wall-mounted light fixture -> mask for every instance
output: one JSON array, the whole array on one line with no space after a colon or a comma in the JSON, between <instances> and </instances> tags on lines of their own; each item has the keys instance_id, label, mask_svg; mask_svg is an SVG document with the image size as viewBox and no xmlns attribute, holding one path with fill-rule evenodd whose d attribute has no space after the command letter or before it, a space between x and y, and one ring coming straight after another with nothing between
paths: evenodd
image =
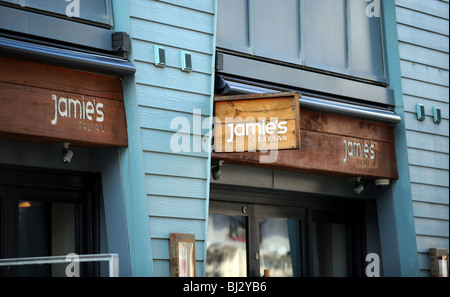
<instances>
[{"instance_id":1,"label":"wall-mounted light fixture","mask_svg":"<svg viewBox=\"0 0 450 297\"><path fill-rule=\"evenodd\" d=\"M362 179L361 177L357 177L356 182L355 182L353 190L356 194L360 194L364 189L364 185L362 183L361 179Z\"/></svg>"},{"instance_id":2,"label":"wall-mounted light fixture","mask_svg":"<svg viewBox=\"0 0 450 297\"><path fill-rule=\"evenodd\" d=\"M388 179L375 179L374 182L375 186L380 189L385 189L389 186L390 182L390 180Z\"/></svg>"},{"instance_id":3,"label":"wall-mounted light fixture","mask_svg":"<svg viewBox=\"0 0 450 297\"><path fill-rule=\"evenodd\" d=\"M61 160L63 163L68 164L70 163L74 154L69 148L70 142L64 142L63 144Z\"/></svg>"},{"instance_id":4,"label":"wall-mounted light fixture","mask_svg":"<svg viewBox=\"0 0 450 297\"><path fill-rule=\"evenodd\" d=\"M217 95L224 95L230 92L230 87L226 81L220 75L216 74L215 75L214 90L214 94Z\"/></svg>"},{"instance_id":5,"label":"wall-mounted light fixture","mask_svg":"<svg viewBox=\"0 0 450 297\"><path fill-rule=\"evenodd\" d=\"M214 180L218 180L221 178L222 174L221 170L220 170L223 163L223 160L217 160L215 159L211 161L211 170L212 176Z\"/></svg>"}]
</instances>

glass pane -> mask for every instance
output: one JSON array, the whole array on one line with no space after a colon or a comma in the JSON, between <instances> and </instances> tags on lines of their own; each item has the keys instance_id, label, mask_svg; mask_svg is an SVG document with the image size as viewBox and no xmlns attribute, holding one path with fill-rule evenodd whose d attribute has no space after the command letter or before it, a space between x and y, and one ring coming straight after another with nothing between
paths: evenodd
<instances>
[{"instance_id":1,"label":"glass pane","mask_svg":"<svg viewBox=\"0 0 450 297\"><path fill-rule=\"evenodd\" d=\"M179 276L182 277L190 277L195 276L194 270L195 266L195 265L194 261L188 261L188 259L193 259L194 255L193 254L194 250L192 242L180 242L179 244L178 242L179 250L178 260L179 270Z\"/></svg>"},{"instance_id":2,"label":"glass pane","mask_svg":"<svg viewBox=\"0 0 450 297\"><path fill-rule=\"evenodd\" d=\"M57 256L66 255L70 253L76 253L76 249L75 234L76 230L75 209L75 204L63 203L52 203L52 252L52 256ZM67 264L52 264L52 277L66 277L65 270Z\"/></svg>"},{"instance_id":3,"label":"glass pane","mask_svg":"<svg viewBox=\"0 0 450 297\"><path fill-rule=\"evenodd\" d=\"M49 231L48 208L46 207L46 203L39 201L31 201L19 200L19 253L19 258L26 257L31 257L48 256L50 251L49 240ZM19 267L19 276L23 277L30 276L50 276L50 270L48 265L27 265Z\"/></svg>"},{"instance_id":4,"label":"glass pane","mask_svg":"<svg viewBox=\"0 0 450 297\"><path fill-rule=\"evenodd\" d=\"M313 230L314 269L314 276L332 277L337 276L348 276L347 267L348 260L347 253L348 249L347 242L347 233L345 224L331 223L317 222L312 224Z\"/></svg>"},{"instance_id":5,"label":"glass pane","mask_svg":"<svg viewBox=\"0 0 450 297\"><path fill-rule=\"evenodd\" d=\"M63 203L54 203L31 200L19 200L19 257L61 256L76 252L75 231L76 233L75 218L75 204ZM28 265L19 267L19 276L55 276L62 277L66 276L65 271L67 264L53 264L51 265Z\"/></svg>"},{"instance_id":6,"label":"glass pane","mask_svg":"<svg viewBox=\"0 0 450 297\"><path fill-rule=\"evenodd\" d=\"M74 17L92 21L106 24L110 24L110 21L108 13L109 0L90 0L88 1L74 0L5 0L0 0L0 2L7 2L17 4L23 7L27 7L41 10L71 17Z\"/></svg>"},{"instance_id":7,"label":"glass pane","mask_svg":"<svg viewBox=\"0 0 450 297\"><path fill-rule=\"evenodd\" d=\"M208 230L207 247L206 276L217 277L243 277L247 275L246 239L246 221L245 217L237 216L231 216L216 214L209 214Z\"/></svg>"},{"instance_id":8,"label":"glass pane","mask_svg":"<svg viewBox=\"0 0 450 297\"><path fill-rule=\"evenodd\" d=\"M248 0L218 0L217 33L217 45L224 47L241 51L246 51L249 46L248 16Z\"/></svg>"},{"instance_id":9,"label":"glass pane","mask_svg":"<svg viewBox=\"0 0 450 297\"><path fill-rule=\"evenodd\" d=\"M302 37L304 49L304 55L306 66L343 73L347 72L346 45L346 11L345 0L323 0L319 1L302 1Z\"/></svg>"},{"instance_id":10,"label":"glass pane","mask_svg":"<svg viewBox=\"0 0 450 297\"><path fill-rule=\"evenodd\" d=\"M300 64L300 37L299 4L299 0L285 0L281 1L265 0L259 0L253 2L253 27L254 49L255 55L262 56L270 58Z\"/></svg>"},{"instance_id":11,"label":"glass pane","mask_svg":"<svg viewBox=\"0 0 450 297\"><path fill-rule=\"evenodd\" d=\"M295 220L291 220L283 218L260 218L259 222L260 238L260 275L264 276L264 270L268 269L269 275L271 277L285 277L300 276L300 255L299 232L299 222Z\"/></svg>"},{"instance_id":12,"label":"glass pane","mask_svg":"<svg viewBox=\"0 0 450 297\"><path fill-rule=\"evenodd\" d=\"M350 20L351 52L350 50L351 75L356 76L383 81L384 75L381 36L380 17L368 17L366 14L366 9L369 2L361 1L349 1L351 16Z\"/></svg>"}]
</instances>

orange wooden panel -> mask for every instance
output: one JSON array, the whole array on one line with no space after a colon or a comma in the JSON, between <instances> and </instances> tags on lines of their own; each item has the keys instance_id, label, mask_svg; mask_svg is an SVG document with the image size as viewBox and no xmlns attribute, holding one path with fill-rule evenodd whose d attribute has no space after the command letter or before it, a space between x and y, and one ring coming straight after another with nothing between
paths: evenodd
<instances>
[{"instance_id":1,"label":"orange wooden panel","mask_svg":"<svg viewBox=\"0 0 450 297\"><path fill-rule=\"evenodd\" d=\"M214 151L219 152L258 151L264 151L270 149L296 149L300 147L299 134L299 93L274 93L272 94L228 96L219 98L214 105Z\"/></svg>"},{"instance_id":2,"label":"orange wooden panel","mask_svg":"<svg viewBox=\"0 0 450 297\"><path fill-rule=\"evenodd\" d=\"M367 178L387 178L394 179L398 178L395 150L393 127L388 125L323 113L301 109L300 114L300 133L301 145L299 150L272 150L268 152L241 152L225 153L213 152L212 157L223 160L227 163L240 164L269 168L343 176L361 176Z\"/></svg>"},{"instance_id":3,"label":"orange wooden panel","mask_svg":"<svg viewBox=\"0 0 450 297\"><path fill-rule=\"evenodd\" d=\"M4 57L0 57L0 132L2 136L26 141L49 142L69 141L75 145L92 146L128 146L127 131L121 84L119 78L23 61Z\"/></svg>"}]
</instances>

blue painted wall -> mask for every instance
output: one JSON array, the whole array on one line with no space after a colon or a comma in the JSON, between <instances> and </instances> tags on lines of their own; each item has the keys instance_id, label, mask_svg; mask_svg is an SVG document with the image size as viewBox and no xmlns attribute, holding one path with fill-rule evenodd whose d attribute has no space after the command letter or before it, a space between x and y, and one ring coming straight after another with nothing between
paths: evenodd
<instances>
[{"instance_id":1,"label":"blue painted wall","mask_svg":"<svg viewBox=\"0 0 450 297\"><path fill-rule=\"evenodd\" d=\"M430 248L444 248L449 249L449 37L449 2L436 0L421 1L417 0L395 0L402 86L406 137L406 148L409 164L408 168L411 179L411 189L420 276L429 276L430 272L428 252ZM425 106L426 117L424 121L417 121L415 107L418 102ZM431 111L433 106L441 108L443 120L438 124L434 124Z\"/></svg>"},{"instance_id":2,"label":"blue painted wall","mask_svg":"<svg viewBox=\"0 0 450 297\"><path fill-rule=\"evenodd\" d=\"M135 276L169 276L169 234L173 232L194 233L196 238L197 275L204 275L210 170L210 154L199 147L205 142L209 143L210 117L212 111L216 21L216 0L133 0L127 1L115 0L115 31L128 31L132 38L132 52L128 57L137 67L136 76L123 80L130 146L121 151L125 203L132 272ZM390 87L395 93L396 112L404 119L395 129L397 157L400 177L377 201L382 252L383 272L385 276L416 276L428 274L428 248L448 244L448 164L448 122L448 28L448 15L435 7L449 4L445 1L398 1L383 0L387 75ZM444 121L440 125L430 124L430 117L419 123L414 120L414 105L417 100L426 104L435 104L443 110ZM193 72L181 72L180 51L187 51L192 54ZM154 45L165 47L166 53L166 67L155 67Z\"/></svg>"},{"instance_id":3,"label":"blue painted wall","mask_svg":"<svg viewBox=\"0 0 450 297\"><path fill-rule=\"evenodd\" d=\"M124 208L125 208L131 271L131 276L153 276L153 266L152 255L150 247L151 242L148 225L148 216L145 210L146 198L142 151L142 147L139 124L135 77L125 77L122 83L127 123L128 140L129 146L126 148L121 148L120 156L121 160L124 189ZM130 26L129 7L127 1L113 0L114 22L114 30L121 31L131 34ZM126 57L132 62L134 61L132 52Z\"/></svg>"},{"instance_id":4,"label":"blue painted wall","mask_svg":"<svg viewBox=\"0 0 450 297\"><path fill-rule=\"evenodd\" d=\"M392 185L379 197L377 197L377 207L380 236L380 241L382 253L381 257L383 272L383 276L418 276L418 263L416 255L417 251L415 239L412 202L411 196L410 177L408 167L408 156L404 153L406 150L406 138L404 112L400 71L398 41L395 11L395 3L389 0L383 1L383 23L385 31L385 42L386 64L389 87L394 90L395 98L395 110L398 115L402 117L402 121L394 128L395 138L395 144L399 179L392 182Z\"/></svg>"},{"instance_id":5,"label":"blue painted wall","mask_svg":"<svg viewBox=\"0 0 450 297\"><path fill-rule=\"evenodd\" d=\"M204 275L205 248L208 211L210 159L210 153L202 148L202 143L210 143L209 134L211 123L209 117L212 111L215 46L215 1L163 0L135 0L125 1L115 0L116 21L116 31L128 31L132 39L132 52L128 57L137 68L135 76L124 81L124 90L130 146L122 152L128 228L133 275L169 276L169 233L194 233L196 240L196 268L198 277ZM165 47L166 67L155 67L154 45ZM188 51L192 56L192 72L181 71L181 51Z\"/></svg>"},{"instance_id":6,"label":"blue painted wall","mask_svg":"<svg viewBox=\"0 0 450 297\"><path fill-rule=\"evenodd\" d=\"M449 46L448 37L448 1L438 1L398 0L394 2L386 0L384 6L387 62L389 85L395 92L396 112L402 117L402 121L395 129L395 134L398 168L400 177L384 195L377 199L379 217L383 267L385 276L429 276L429 261L428 252L430 248L449 248L449 230L448 225L449 209L448 138L449 134L448 125L448 61ZM417 121L415 107L417 102L425 105L427 117L424 121ZM443 119L440 124L433 123L431 111L432 106L441 107Z\"/></svg>"}]
</instances>

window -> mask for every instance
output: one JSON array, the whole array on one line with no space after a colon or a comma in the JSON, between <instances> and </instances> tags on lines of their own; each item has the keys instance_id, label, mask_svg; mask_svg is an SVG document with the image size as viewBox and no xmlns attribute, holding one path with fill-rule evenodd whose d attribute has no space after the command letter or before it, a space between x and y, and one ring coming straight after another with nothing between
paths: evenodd
<instances>
[{"instance_id":1,"label":"window","mask_svg":"<svg viewBox=\"0 0 450 297\"><path fill-rule=\"evenodd\" d=\"M267 275L271 277L302 277L319 276L323 277L340 276L362 276L364 272L364 255L366 255L366 239L373 236L365 230L365 202L317 196L293 195L277 191L240 188L233 189L227 186L212 186L208 222L206 264L206 276L225 277L259 277Z\"/></svg>"},{"instance_id":2,"label":"window","mask_svg":"<svg viewBox=\"0 0 450 297\"><path fill-rule=\"evenodd\" d=\"M231 216L220 214L210 214L208 222L207 260L206 271L206 276L211 277L242 277L247 276L247 248L246 244L247 240L246 231L247 228L245 216Z\"/></svg>"},{"instance_id":3,"label":"window","mask_svg":"<svg viewBox=\"0 0 450 297\"><path fill-rule=\"evenodd\" d=\"M366 14L366 10L370 2L363 0L285 0L281 1L269 0L219 0L218 9L218 27L217 46L223 49L277 62L285 62L299 66L382 83L386 82L385 75L382 45L381 22L379 15Z\"/></svg>"},{"instance_id":4,"label":"window","mask_svg":"<svg viewBox=\"0 0 450 297\"><path fill-rule=\"evenodd\" d=\"M261 276L268 275L272 277L296 277L301 276L305 273L304 246L305 241L300 237L304 231L305 214L303 209L235 203L226 203L213 201L211 205L208 224L206 276L221 277L230 277Z\"/></svg>"},{"instance_id":5,"label":"window","mask_svg":"<svg viewBox=\"0 0 450 297\"><path fill-rule=\"evenodd\" d=\"M74 21L87 21L101 25L110 26L112 25L111 10L111 0L91 0L87 1L77 0L48 0L44 1L40 0L1 0L1 2L10 3L12 7L19 7L22 9L33 11L41 13L45 13L59 17L68 18Z\"/></svg>"},{"instance_id":6,"label":"window","mask_svg":"<svg viewBox=\"0 0 450 297\"><path fill-rule=\"evenodd\" d=\"M60 46L68 46L73 47L77 50L85 48L90 51L113 52L112 44L113 24L112 4L110 0L17 0L0 0L0 36L19 38L38 43L44 42L47 46L49 42Z\"/></svg>"},{"instance_id":7,"label":"window","mask_svg":"<svg viewBox=\"0 0 450 297\"><path fill-rule=\"evenodd\" d=\"M300 225L298 220L283 218L275 218L259 217L259 242L260 264L260 275L264 276L267 271L271 277L296 277L300 276L300 234L299 230Z\"/></svg>"},{"instance_id":8,"label":"window","mask_svg":"<svg viewBox=\"0 0 450 297\"><path fill-rule=\"evenodd\" d=\"M100 204L99 175L89 173L72 173L50 170L39 170L20 167L0 166L0 259L55 256L64 256L71 253L81 254L97 254L100 250ZM44 265L29 265L6 268L0 267L0 276L66 276L65 271L67 264L48 264ZM99 263L80 263L80 276L98 276L101 270Z\"/></svg>"}]
</instances>

